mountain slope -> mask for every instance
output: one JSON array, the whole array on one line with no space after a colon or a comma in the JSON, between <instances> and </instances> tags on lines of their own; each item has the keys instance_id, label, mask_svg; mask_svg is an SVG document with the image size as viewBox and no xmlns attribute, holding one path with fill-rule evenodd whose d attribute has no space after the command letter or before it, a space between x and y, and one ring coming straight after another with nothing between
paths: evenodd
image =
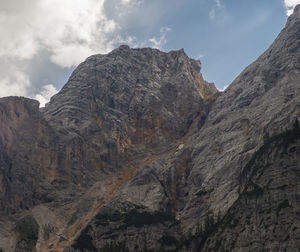
<instances>
[{"instance_id":1,"label":"mountain slope","mask_svg":"<svg viewBox=\"0 0 300 252\"><path fill-rule=\"evenodd\" d=\"M153 202L161 201L157 208L167 204L180 222L182 229L186 231L191 229L195 232L197 225L204 226L208 215L217 218L218 214L224 216L238 198L240 185L239 180L240 174L253 155L263 143L263 135L268 134L274 134L293 124L294 120L300 116L300 102L299 47L300 8L297 7L293 15L289 19L286 26L266 52L240 74L227 90L218 97L211 108L203 126L188 138L177 150L139 170L135 177L122 190L120 194L123 198L127 198L136 203L142 203L147 206L154 206ZM114 239L120 243L125 242L128 247L132 247L130 237L122 236ZM109 242L114 240L109 236L95 238L95 244L102 240ZM272 237L266 237L266 243L272 244ZM179 240L173 242L178 245ZM294 184L292 188L298 188ZM155 193L156 189L159 193Z\"/></svg>"},{"instance_id":2,"label":"mountain slope","mask_svg":"<svg viewBox=\"0 0 300 252\"><path fill-rule=\"evenodd\" d=\"M293 15L289 18L286 26L265 53L243 71L225 91L218 97L210 111L205 123L199 132L186 144L187 148L192 148L193 165L188 181L190 196L184 210L184 215L196 216L199 212L197 205L201 204L202 213L208 210L213 211L216 216L220 208L224 213L238 197L238 176L255 151L259 148L262 143L263 136L267 133L271 135L279 132L287 127L291 127L294 121L300 114L300 89L299 60L300 49L299 45L300 9L298 6ZM205 195L204 199L196 196L200 185L210 194Z\"/></svg>"},{"instance_id":3,"label":"mountain slope","mask_svg":"<svg viewBox=\"0 0 300 252\"><path fill-rule=\"evenodd\" d=\"M200 72L201 65L199 61L189 59L183 50L164 53L154 49L131 49L125 45L106 55L96 55L89 58L76 69L65 86L50 102L45 108L39 111L37 102L29 99L14 97L2 98L0 103L2 127L0 138L1 148L1 211L14 220L19 219L25 211L34 216L40 226L37 248L43 251L60 251L74 239L101 207L111 200L124 184L131 180L134 175L146 165L176 149L185 139L186 134L195 128L192 121L199 121L197 128L201 127L212 103L218 93L214 85L204 81ZM16 233L17 247L25 248L24 242L17 237L21 235ZM2 233L11 232L9 224ZM2 243L0 238L0 247L5 245L6 239ZM4 216L3 224L9 219ZM43 239L45 232L47 239Z\"/></svg>"},{"instance_id":4,"label":"mountain slope","mask_svg":"<svg viewBox=\"0 0 300 252\"><path fill-rule=\"evenodd\" d=\"M300 129L299 124L295 124L292 129L283 132L274 136L266 138L262 146L252 157L239 176L239 196L222 219L218 218L213 225L198 229L196 234L192 238L190 243L186 250L190 251L193 247L200 251L296 251L300 244L299 194L300 176L300 160L299 156L300 144Z\"/></svg>"},{"instance_id":5,"label":"mountain slope","mask_svg":"<svg viewBox=\"0 0 300 252\"><path fill-rule=\"evenodd\" d=\"M24 98L10 97L0 99L0 248L5 251L96 251L100 249L107 251L259 251L265 249L272 251L290 250L296 251L299 240L298 200L299 168L298 141L293 142L284 153L276 140L264 148L264 136L275 135L291 127L300 113L300 7L298 6L277 38L267 51L241 73L223 93L219 93L213 85L203 80L200 62L190 59L182 50L165 53L150 48L132 49L124 45L105 55L94 55L78 66L63 89L49 101L46 107L40 110L36 101ZM286 228L287 237L278 229L279 225Z\"/></svg>"}]
</instances>

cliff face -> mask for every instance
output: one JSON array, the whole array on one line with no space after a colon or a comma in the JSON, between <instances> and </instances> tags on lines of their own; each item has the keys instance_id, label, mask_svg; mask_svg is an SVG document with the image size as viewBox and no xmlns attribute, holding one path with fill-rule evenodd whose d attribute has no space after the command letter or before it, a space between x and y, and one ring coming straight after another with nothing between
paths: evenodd
<instances>
[{"instance_id":1,"label":"cliff face","mask_svg":"<svg viewBox=\"0 0 300 252\"><path fill-rule=\"evenodd\" d=\"M51 227L57 231L44 241L41 236L36 248L46 251L50 248L54 251L60 251L75 238L102 206L106 204L140 171L148 164L174 150L186 139L186 135L196 131L203 125L211 105L218 93L214 85L204 81L200 72L201 65L199 61L189 59L183 50L165 53L152 49L131 49L125 45L106 55L96 55L89 58L76 69L65 86L50 102L45 108L39 111L37 101L14 97L2 98L0 106L2 112L1 159L1 179L1 211L9 215L18 213L30 209L40 225L40 236L46 232L45 227ZM157 192L155 202L147 202L147 208L172 212L171 201L161 205L161 193ZM61 241L58 236L65 237ZM16 233L17 244L19 238ZM125 201L130 197L124 197Z\"/></svg>"},{"instance_id":2,"label":"cliff face","mask_svg":"<svg viewBox=\"0 0 300 252\"><path fill-rule=\"evenodd\" d=\"M231 207L224 217L216 226L212 231L212 235L208 238L203 247L203 251L258 251L262 250L277 251L296 251L300 244L299 211L300 207L298 198L300 181L300 174L299 170L300 164L300 126L289 131L284 132L267 139L264 144L253 156L240 175L240 192L238 200Z\"/></svg>"},{"instance_id":3,"label":"cliff face","mask_svg":"<svg viewBox=\"0 0 300 252\"><path fill-rule=\"evenodd\" d=\"M188 142L185 146L193 150L192 154L193 164L190 175L187 181L190 193L184 211L185 216L194 216L198 213L212 210L216 216L220 208L224 213L238 197L238 176L253 154L261 146L263 137L266 133L270 135L279 133L287 127L291 127L295 118L299 118L300 109L299 60L300 53L299 46L300 36L299 32L300 18L300 9L298 5L293 15L289 18L286 26L266 52L242 72L216 101L211 109L203 127ZM200 185L208 192L212 192L202 197L198 197L197 193ZM201 209L199 212L199 204Z\"/></svg>"},{"instance_id":4,"label":"cliff face","mask_svg":"<svg viewBox=\"0 0 300 252\"><path fill-rule=\"evenodd\" d=\"M172 251L256 251L264 249L279 251L286 249L294 252L299 246L299 204L297 198L299 183L299 141L295 134L290 142L282 147L281 142L284 137L280 132L292 127L295 119L300 117L300 7L297 7L279 36L266 52L242 72L223 93L219 93L213 85L203 80L200 62L190 59L183 50L166 53L150 48L132 49L124 45L106 55L94 55L78 66L63 89L39 112L37 101L24 98L12 97L0 98L0 247L7 251L84 251L127 251L167 250ZM267 134L281 136L267 141L262 139ZM280 231L278 227L284 227L285 232Z\"/></svg>"},{"instance_id":5,"label":"cliff face","mask_svg":"<svg viewBox=\"0 0 300 252\"><path fill-rule=\"evenodd\" d=\"M298 196L300 158L299 160L300 129L299 124L295 124L291 129L269 137L265 137L264 144L254 153L249 161L244 167L239 176L239 194L238 198L223 217L219 216L215 218L211 215L206 220L203 226L198 226L196 232L190 239L188 246L185 246L182 251L265 251L297 251L300 245L299 240L300 236L299 221L299 201Z\"/></svg>"}]
</instances>

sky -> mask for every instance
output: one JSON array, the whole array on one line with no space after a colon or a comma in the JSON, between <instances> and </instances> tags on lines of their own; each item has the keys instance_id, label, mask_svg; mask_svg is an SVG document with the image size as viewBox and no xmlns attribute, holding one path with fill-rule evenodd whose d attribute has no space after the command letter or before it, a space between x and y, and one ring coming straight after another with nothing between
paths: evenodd
<instances>
[{"instance_id":1,"label":"sky","mask_svg":"<svg viewBox=\"0 0 300 252\"><path fill-rule=\"evenodd\" d=\"M218 89L222 90L231 83L238 74L268 48L284 26L288 17L300 0L144 0L28 0L24 1L14 0L0 0L0 97L7 96L24 96L39 100L41 108L56 93L62 88L77 65L91 55L100 53L105 54L122 44L126 44L132 47L154 47L166 52L183 48L189 57L200 60L202 64L202 72L205 79L210 82L214 82Z\"/></svg>"}]
</instances>

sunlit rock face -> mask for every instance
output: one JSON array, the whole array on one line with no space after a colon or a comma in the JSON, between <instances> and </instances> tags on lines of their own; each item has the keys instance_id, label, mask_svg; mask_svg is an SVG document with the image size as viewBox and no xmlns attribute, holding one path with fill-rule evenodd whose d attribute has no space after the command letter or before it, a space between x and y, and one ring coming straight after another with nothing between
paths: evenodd
<instances>
[{"instance_id":1,"label":"sunlit rock face","mask_svg":"<svg viewBox=\"0 0 300 252\"><path fill-rule=\"evenodd\" d=\"M38 102L26 98L10 97L0 99L0 247L6 251L97 251L102 248L111 251L258 251L265 249L272 251L296 251L299 246L299 204L298 198L300 160L298 132L295 120L300 117L300 9L298 6L278 37L265 53L243 71L223 93L218 92L214 85L205 81L201 74L201 63L189 58L182 50L165 53L152 48L132 49L124 45L105 55L93 55L79 65L61 91L51 99L44 109L38 110ZM26 230L25 225L32 227Z\"/></svg>"},{"instance_id":2,"label":"sunlit rock face","mask_svg":"<svg viewBox=\"0 0 300 252\"><path fill-rule=\"evenodd\" d=\"M88 214L106 203L147 164L175 149L185 140L188 133L200 129L218 92L214 84L205 82L200 72L201 62L190 59L183 50L164 53L153 48L131 49L127 46L122 46L106 55L94 55L78 66L63 89L51 99L47 106L39 111L37 101L16 97L2 98L0 103L1 115L1 177L1 211L6 214L15 214L25 210L34 209L36 215L42 215L43 211L50 211L55 218L38 220L42 223L49 221L56 227L60 225L66 236L73 240L77 234L72 225L68 225L68 213L73 214L79 208L78 219ZM147 203L153 209L159 208L171 210L169 203L160 205L162 195L158 191L155 195L157 202ZM54 241L53 250L60 250L64 246ZM49 243L41 240L41 249ZM56 216L63 213L66 219ZM46 206L47 210L39 207Z\"/></svg>"}]
</instances>

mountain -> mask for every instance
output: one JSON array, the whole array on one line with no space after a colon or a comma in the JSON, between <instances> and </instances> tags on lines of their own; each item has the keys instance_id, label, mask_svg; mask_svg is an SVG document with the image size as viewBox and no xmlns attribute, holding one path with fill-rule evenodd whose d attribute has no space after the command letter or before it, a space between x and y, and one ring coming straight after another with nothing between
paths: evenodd
<instances>
[{"instance_id":1,"label":"mountain","mask_svg":"<svg viewBox=\"0 0 300 252\"><path fill-rule=\"evenodd\" d=\"M166 53L150 48L132 49L127 46L122 46L105 55L93 55L77 67L62 90L52 98L45 108L40 109L37 101L20 97L0 98L0 251L66 251L210 251L297 251L300 246L300 205L299 197L300 175L300 135L299 131L300 103L300 6L297 6L285 27L265 53L243 71L224 92L219 92L212 83L205 82L201 74L201 63L188 57L183 50Z\"/></svg>"}]
</instances>

